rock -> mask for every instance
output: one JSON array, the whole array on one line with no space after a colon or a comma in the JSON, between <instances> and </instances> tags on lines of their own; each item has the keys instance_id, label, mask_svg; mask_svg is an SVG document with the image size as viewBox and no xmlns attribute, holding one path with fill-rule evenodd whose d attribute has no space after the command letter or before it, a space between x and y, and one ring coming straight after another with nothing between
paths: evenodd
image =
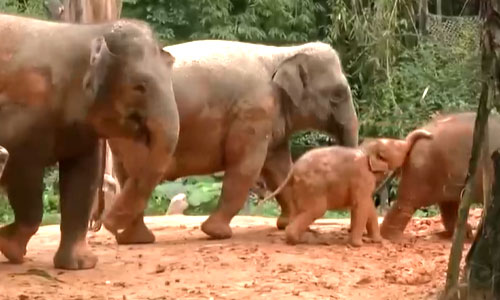
<instances>
[{"instance_id":1,"label":"rock","mask_svg":"<svg viewBox=\"0 0 500 300\"><path fill-rule=\"evenodd\" d=\"M187 201L187 197L185 193L182 193L175 195L172 199L166 213L166 215L170 215L183 214L184 210L189 206Z\"/></svg>"}]
</instances>

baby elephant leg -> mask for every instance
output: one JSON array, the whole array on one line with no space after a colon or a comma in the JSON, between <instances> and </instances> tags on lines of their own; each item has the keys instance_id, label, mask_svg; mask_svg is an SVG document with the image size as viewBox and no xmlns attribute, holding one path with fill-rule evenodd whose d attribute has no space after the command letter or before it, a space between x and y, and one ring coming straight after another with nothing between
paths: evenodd
<instances>
[{"instance_id":1,"label":"baby elephant leg","mask_svg":"<svg viewBox=\"0 0 500 300\"><path fill-rule=\"evenodd\" d=\"M377 221L375 208L373 203L371 197L364 196L357 199L351 210L351 229L349 243L353 246L358 247L363 244L362 237L365 228L367 228L369 236L375 239L380 240L380 234Z\"/></svg>"},{"instance_id":2,"label":"baby elephant leg","mask_svg":"<svg viewBox=\"0 0 500 300\"><path fill-rule=\"evenodd\" d=\"M371 200L366 206L370 206L369 211L370 209L367 222L366 227L368 234L368 235L372 240L374 242L378 243L382 241L382 239L378 222L378 217L376 209L373 202Z\"/></svg>"},{"instance_id":3,"label":"baby elephant leg","mask_svg":"<svg viewBox=\"0 0 500 300\"><path fill-rule=\"evenodd\" d=\"M310 198L307 204L308 208L297 206L290 223L288 225L285 230L287 243L294 245L300 243L303 235L308 229L311 224L317 219L322 217L326 211L326 204L327 200L326 197L320 197L316 199Z\"/></svg>"}]
</instances>

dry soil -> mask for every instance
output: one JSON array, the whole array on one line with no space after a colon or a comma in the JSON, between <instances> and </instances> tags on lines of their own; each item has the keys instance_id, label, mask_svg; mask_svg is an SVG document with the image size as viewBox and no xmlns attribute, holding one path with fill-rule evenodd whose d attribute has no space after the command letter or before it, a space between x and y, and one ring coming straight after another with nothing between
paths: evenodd
<instances>
[{"instance_id":1,"label":"dry soil","mask_svg":"<svg viewBox=\"0 0 500 300\"><path fill-rule=\"evenodd\" d=\"M79 271L66 271L53 269L52 259L59 242L59 226L43 226L30 242L25 264L19 265L8 264L0 255L0 299L37 299L41 300L64 299L345 299L353 300L434 299L443 287L451 241L439 238L436 233L443 230L439 217L424 219L414 218L405 233L406 240L397 244L386 241L381 244L366 243L362 248L353 248L346 245L349 220L319 220L311 227L314 232L309 234L313 244L291 246L284 243L284 232L275 229L275 219L269 218L238 216L232 222L233 238L226 240L209 240L198 227L206 217L170 216L166 217L148 217L146 221L156 234L157 243L148 245L117 246L113 237L103 229L97 233L89 233L89 244L99 259L96 269ZM472 212L472 225L477 226L480 210ZM471 244L466 244L465 253Z\"/></svg>"}]
</instances>

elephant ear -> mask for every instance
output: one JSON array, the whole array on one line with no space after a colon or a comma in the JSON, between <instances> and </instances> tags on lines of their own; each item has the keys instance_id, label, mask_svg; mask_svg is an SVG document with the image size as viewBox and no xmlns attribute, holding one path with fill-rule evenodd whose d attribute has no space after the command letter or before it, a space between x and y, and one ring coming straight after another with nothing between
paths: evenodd
<instances>
[{"instance_id":1,"label":"elephant ear","mask_svg":"<svg viewBox=\"0 0 500 300\"><path fill-rule=\"evenodd\" d=\"M389 171L389 167L387 163L382 160L378 158L373 155L369 155L368 158L368 162L370 170L370 171L375 172L385 172Z\"/></svg>"},{"instance_id":2,"label":"elephant ear","mask_svg":"<svg viewBox=\"0 0 500 300\"><path fill-rule=\"evenodd\" d=\"M91 51L90 55L89 68L84 78L83 85L84 90L88 97L94 100L97 96L101 87L104 83L111 64L112 58L112 54L109 50L104 37L100 37L96 38L91 42Z\"/></svg>"},{"instance_id":3,"label":"elephant ear","mask_svg":"<svg viewBox=\"0 0 500 300\"><path fill-rule=\"evenodd\" d=\"M308 79L308 75L305 67L305 63L307 56L306 54L297 54L282 62L278 67L273 77L273 82L283 89L291 99L295 106L299 107L307 86Z\"/></svg>"},{"instance_id":4,"label":"elephant ear","mask_svg":"<svg viewBox=\"0 0 500 300\"><path fill-rule=\"evenodd\" d=\"M172 68L175 61L175 57L168 51L160 48L160 50L161 56L163 60L169 68Z\"/></svg>"}]
</instances>

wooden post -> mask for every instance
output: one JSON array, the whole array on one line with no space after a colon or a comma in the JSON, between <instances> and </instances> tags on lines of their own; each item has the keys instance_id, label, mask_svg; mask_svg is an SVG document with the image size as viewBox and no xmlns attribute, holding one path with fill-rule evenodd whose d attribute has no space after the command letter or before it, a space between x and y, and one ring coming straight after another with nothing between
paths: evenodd
<instances>
[{"instance_id":1,"label":"wooden post","mask_svg":"<svg viewBox=\"0 0 500 300\"><path fill-rule=\"evenodd\" d=\"M436 0L436 13L438 17L439 21L441 21L442 11L442 0Z\"/></svg>"},{"instance_id":2,"label":"wooden post","mask_svg":"<svg viewBox=\"0 0 500 300\"><path fill-rule=\"evenodd\" d=\"M426 0L420 0L419 5L419 30L422 35L426 35L427 33L427 25L428 5L428 1Z\"/></svg>"}]
</instances>

